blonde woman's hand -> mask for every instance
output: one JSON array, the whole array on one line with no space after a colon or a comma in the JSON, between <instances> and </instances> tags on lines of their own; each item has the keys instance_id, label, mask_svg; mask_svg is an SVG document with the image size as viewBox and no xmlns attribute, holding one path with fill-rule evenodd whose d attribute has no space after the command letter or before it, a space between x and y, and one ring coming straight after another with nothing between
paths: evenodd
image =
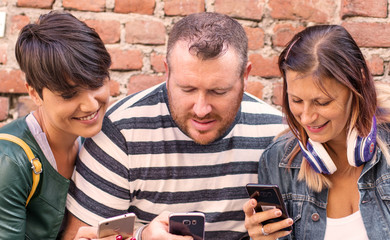
<instances>
[{"instance_id":1,"label":"blonde woman's hand","mask_svg":"<svg viewBox=\"0 0 390 240\"><path fill-rule=\"evenodd\" d=\"M256 213L254 209L257 205L257 200L253 199L248 200L243 206L243 210L245 214L245 227L248 231L249 236L254 240L268 240L280 238L290 234L291 231L286 231L280 230L287 227L292 226L293 222L292 218L288 218L278 222L272 223L267 224L263 226L261 223L267 220L272 219L278 217L282 214L280 209L273 209L262 212Z\"/></svg>"}]
</instances>

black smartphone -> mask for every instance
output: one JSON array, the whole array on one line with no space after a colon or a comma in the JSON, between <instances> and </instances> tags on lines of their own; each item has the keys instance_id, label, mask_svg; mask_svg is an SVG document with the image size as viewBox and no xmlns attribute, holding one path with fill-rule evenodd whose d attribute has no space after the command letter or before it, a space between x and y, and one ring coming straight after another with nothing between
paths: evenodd
<instances>
[{"instance_id":1,"label":"black smartphone","mask_svg":"<svg viewBox=\"0 0 390 240\"><path fill-rule=\"evenodd\" d=\"M135 219L136 217L134 213L127 213L125 214L105 219L99 222L98 227L98 237L101 238L113 235L121 235L125 238L134 236L133 235Z\"/></svg>"},{"instance_id":2,"label":"black smartphone","mask_svg":"<svg viewBox=\"0 0 390 240\"><path fill-rule=\"evenodd\" d=\"M278 186L277 185L273 185L255 184L251 183L246 185L246 187L249 197L256 199L258 204L255 208L256 212L266 211L267 210L277 208L281 210L282 214L281 216L276 218L267 220L261 223L264 225L271 223L280 221L289 218L283 199ZM293 230L291 226L281 230L288 231Z\"/></svg>"},{"instance_id":3,"label":"black smartphone","mask_svg":"<svg viewBox=\"0 0 390 240\"><path fill-rule=\"evenodd\" d=\"M186 213L174 213L170 214L169 219L169 232L176 235L187 236L192 236L194 240L204 240L205 224L205 215L200 212L188 212Z\"/></svg>"}]
</instances>

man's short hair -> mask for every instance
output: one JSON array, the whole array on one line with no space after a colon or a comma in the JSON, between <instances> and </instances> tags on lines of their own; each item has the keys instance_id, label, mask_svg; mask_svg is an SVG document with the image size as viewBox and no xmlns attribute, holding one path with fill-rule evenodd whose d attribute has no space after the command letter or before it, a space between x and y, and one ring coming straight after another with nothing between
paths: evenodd
<instances>
[{"instance_id":1,"label":"man's short hair","mask_svg":"<svg viewBox=\"0 0 390 240\"><path fill-rule=\"evenodd\" d=\"M167 56L168 68L169 66L169 58L172 50L178 41L185 41L189 43L189 51L202 60L212 59L218 57L227 51L228 48L232 47L241 59L240 76L242 76L245 70L247 62L248 40L244 29L237 21L226 15L209 12L204 12L202 13L197 13L186 16L174 25L169 35L167 50Z\"/></svg>"}]
</instances>

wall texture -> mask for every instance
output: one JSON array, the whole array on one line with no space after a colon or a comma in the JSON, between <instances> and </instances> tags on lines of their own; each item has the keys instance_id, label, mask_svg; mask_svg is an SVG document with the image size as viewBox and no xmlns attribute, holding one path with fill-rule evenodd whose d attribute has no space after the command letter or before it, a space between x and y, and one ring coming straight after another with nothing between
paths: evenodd
<instances>
[{"instance_id":1,"label":"wall texture","mask_svg":"<svg viewBox=\"0 0 390 240\"><path fill-rule=\"evenodd\" d=\"M168 34L173 24L186 15L196 12L219 12L232 16L244 26L249 39L249 57L253 66L247 91L276 106L280 105L281 78L276 64L278 55L283 47L295 33L310 25L323 24L340 24L347 28L361 48L369 64L375 80L390 82L390 33L389 0L0 0L0 12L6 12L5 32L4 37L0 37L0 126L31 111L34 107L25 90L24 77L17 64L14 54L14 46L19 31L24 25L36 21L40 14L46 13L51 10L66 10L97 30L114 60L111 69L111 95L113 100L123 96L143 89L165 80L163 62Z\"/></svg>"}]
</instances>

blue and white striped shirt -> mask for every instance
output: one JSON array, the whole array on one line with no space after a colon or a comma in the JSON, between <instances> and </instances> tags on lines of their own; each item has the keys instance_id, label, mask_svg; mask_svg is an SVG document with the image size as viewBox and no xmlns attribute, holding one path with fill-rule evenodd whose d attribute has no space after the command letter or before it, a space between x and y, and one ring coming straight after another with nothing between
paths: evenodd
<instances>
[{"instance_id":1,"label":"blue and white striped shirt","mask_svg":"<svg viewBox=\"0 0 390 240\"><path fill-rule=\"evenodd\" d=\"M206 239L239 239L245 235L243 205L248 198L245 188L246 183L257 182L258 162L263 151L271 142L274 136L284 129L281 112L245 92L240 109L233 124L222 137L207 145L199 145L181 131L170 117L165 82L149 89L124 98L109 108L104 120L102 131L94 137L86 140L77 162L68 197L67 208L79 219L91 225L97 225L99 220L128 212L134 212L137 216L137 223L147 223L164 211L179 212L200 211L206 214Z\"/></svg>"}]
</instances>

